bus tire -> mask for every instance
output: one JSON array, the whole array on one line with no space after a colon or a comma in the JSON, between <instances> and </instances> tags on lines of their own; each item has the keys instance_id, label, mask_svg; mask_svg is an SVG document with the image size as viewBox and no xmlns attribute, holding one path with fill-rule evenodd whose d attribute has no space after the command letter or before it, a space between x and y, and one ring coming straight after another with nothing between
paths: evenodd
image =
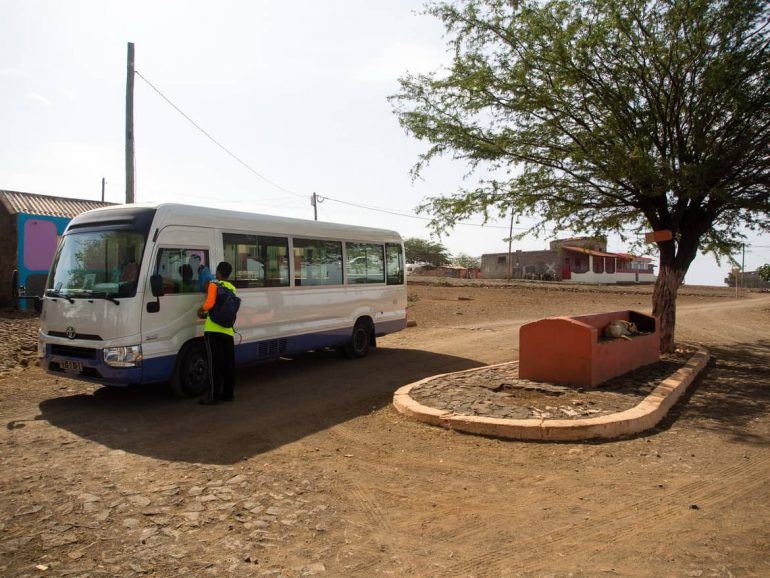
<instances>
[{"instance_id":1,"label":"bus tire","mask_svg":"<svg viewBox=\"0 0 770 578\"><path fill-rule=\"evenodd\" d=\"M373 328L370 321L363 319L359 319L354 326L351 338L349 342L343 346L342 351L345 357L353 359L365 357L372 342Z\"/></svg>"},{"instance_id":2,"label":"bus tire","mask_svg":"<svg viewBox=\"0 0 770 578\"><path fill-rule=\"evenodd\" d=\"M209 386L209 374L208 361L203 340L194 340L185 345L180 353L175 371L170 385L173 394L179 397L194 397L205 393Z\"/></svg>"}]
</instances>

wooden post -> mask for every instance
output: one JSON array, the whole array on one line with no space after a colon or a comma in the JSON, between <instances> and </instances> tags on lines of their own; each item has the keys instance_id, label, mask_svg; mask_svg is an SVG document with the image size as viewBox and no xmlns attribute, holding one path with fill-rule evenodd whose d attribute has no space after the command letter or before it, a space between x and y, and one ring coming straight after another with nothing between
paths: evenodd
<instances>
[{"instance_id":1,"label":"wooden post","mask_svg":"<svg viewBox=\"0 0 770 578\"><path fill-rule=\"evenodd\" d=\"M101 201L104 202L105 196L105 185L106 181L104 177L103 177L101 181Z\"/></svg>"},{"instance_id":2,"label":"wooden post","mask_svg":"<svg viewBox=\"0 0 770 578\"><path fill-rule=\"evenodd\" d=\"M126 105L125 153L126 159L126 204L134 203L135 182L134 177L135 162L134 157L133 103L134 81L134 43L128 43L127 64Z\"/></svg>"}]
</instances>

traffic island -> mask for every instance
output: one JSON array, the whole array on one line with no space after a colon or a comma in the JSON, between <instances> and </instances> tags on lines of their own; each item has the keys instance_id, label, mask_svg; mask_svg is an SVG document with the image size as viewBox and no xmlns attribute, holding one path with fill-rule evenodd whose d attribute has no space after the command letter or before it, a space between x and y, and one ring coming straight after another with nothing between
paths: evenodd
<instances>
[{"instance_id":1,"label":"traffic island","mask_svg":"<svg viewBox=\"0 0 770 578\"><path fill-rule=\"evenodd\" d=\"M429 377L401 388L394 394L393 404L399 412L421 421L461 432L520 440L555 441L574 441L592 439L609 439L636 434L652 428L660 422L708 362L709 354L706 350L693 348L662 357L661 361L606 381L600 389L586 389L519 378L519 362L511 362Z\"/></svg>"}]
</instances>

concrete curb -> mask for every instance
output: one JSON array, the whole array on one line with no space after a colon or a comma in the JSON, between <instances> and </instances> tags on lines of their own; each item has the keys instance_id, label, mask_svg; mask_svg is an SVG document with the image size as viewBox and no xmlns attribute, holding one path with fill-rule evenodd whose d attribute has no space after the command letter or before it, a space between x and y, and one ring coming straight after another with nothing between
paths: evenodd
<instances>
[{"instance_id":1,"label":"concrete curb","mask_svg":"<svg viewBox=\"0 0 770 578\"><path fill-rule=\"evenodd\" d=\"M529 419L518 420L454 414L448 410L441 410L420 404L410 397L410 391L421 384L443 376L465 373L503 366L518 365L517 361L432 376L405 386L395 392L393 402L396 409L401 413L427 423L467 433L521 440L554 441L574 441L590 439L608 439L640 433L657 425L686 390L710 359L710 355L706 349L699 349L684 366L663 381L635 407L618 413L592 418L571 420Z\"/></svg>"}]
</instances>

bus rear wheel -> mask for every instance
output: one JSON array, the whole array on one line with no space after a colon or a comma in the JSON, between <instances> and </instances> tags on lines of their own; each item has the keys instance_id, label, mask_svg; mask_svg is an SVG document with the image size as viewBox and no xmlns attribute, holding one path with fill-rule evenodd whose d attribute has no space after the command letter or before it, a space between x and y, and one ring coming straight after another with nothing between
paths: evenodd
<instances>
[{"instance_id":1,"label":"bus rear wheel","mask_svg":"<svg viewBox=\"0 0 770 578\"><path fill-rule=\"evenodd\" d=\"M358 320L355 325L350 341L342 347L342 351L346 358L361 358L366 355L370 346L373 342L372 338L373 334L373 329L370 322L363 320Z\"/></svg>"},{"instance_id":2,"label":"bus rear wheel","mask_svg":"<svg viewBox=\"0 0 770 578\"><path fill-rule=\"evenodd\" d=\"M184 347L178 358L178 363L171 384L171 390L177 397L194 397L203 394L209 387L209 373L208 360L203 341L193 341Z\"/></svg>"}]
</instances>

